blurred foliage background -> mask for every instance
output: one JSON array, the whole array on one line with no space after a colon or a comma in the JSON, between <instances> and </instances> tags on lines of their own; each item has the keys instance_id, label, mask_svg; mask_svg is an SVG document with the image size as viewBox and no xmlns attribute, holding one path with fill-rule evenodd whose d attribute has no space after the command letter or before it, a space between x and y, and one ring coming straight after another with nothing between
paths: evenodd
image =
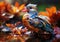
<instances>
[{"instance_id":1,"label":"blurred foliage background","mask_svg":"<svg viewBox=\"0 0 60 42\"><path fill-rule=\"evenodd\" d=\"M37 4L38 5L37 8L38 6L38 11L45 11L45 9L46 7L55 6L58 8L56 9L60 9L60 0L5 0L8 2L12 4L14 4L16 1L20 3L21 4L25 3L28 4L28 3ZM0 0L0 1L4 1L2 0Z\"/></svg>"},{"instance_id":2,"label":"blurred foliage background","mask_svg":"<svg viewBox=\"0 0 60 42\"><path fill-rule=\"evenodd\" d=\"M38 5L37 8L38 6L38 11L45 11L45 8L53 6L56 6L58 11L60 8L60 0L31 0L27 2L30 3L37 4Z\"/></svg>"}]
</instances>

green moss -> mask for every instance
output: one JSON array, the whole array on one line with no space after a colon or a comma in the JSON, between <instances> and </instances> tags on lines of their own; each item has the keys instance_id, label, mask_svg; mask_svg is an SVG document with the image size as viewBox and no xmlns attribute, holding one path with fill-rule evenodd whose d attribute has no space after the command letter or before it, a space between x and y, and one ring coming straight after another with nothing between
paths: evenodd
<instances>
[{"instance_id":1,"label":"green moss","mask_svg":"<svg viewBox=\"0 0 60 42\"><path fill-rule=\"evenodd\" d=\"M48 5L50 4L42 4L37 6L38 7L38 11L45 11L45 10L47 7L56 6L59 11L60 7L59 4L53 5L55 4Z\"/></svg>"}]
</instances>

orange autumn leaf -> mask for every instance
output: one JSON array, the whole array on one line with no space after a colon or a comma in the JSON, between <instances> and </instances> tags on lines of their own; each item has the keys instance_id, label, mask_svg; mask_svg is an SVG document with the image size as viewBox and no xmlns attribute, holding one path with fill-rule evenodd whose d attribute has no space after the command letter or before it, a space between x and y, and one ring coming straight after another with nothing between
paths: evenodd
<instances>
[{"instance_id":1,"label":"orange autumn leaf","mask_svg":"<svg viewBox=\"0 0 60 42\"><path fill-rule=\"evenodd\" d=\"M57 7L53 6L49 8L46 8L46 12L40 12L39 15L41 15L50 17L55 14L53 13L56 13L56 8Z\"/></svg>"},{"instance_id":2,"label":"orange autumn leaf","mask_svg":"<svg viewBox=\"0 0 60 42\"><path fill-rule=\"evenodd\" d=\"M11 28L15 28L15 25L13 24L6 24L6 26Z\"/></svg>"},{"instance_id":3,"label":"orange autumn leaf","mask_svg":"<svg viewBox=\"0 0 60 42\"><path fill-rule=\"evenodd\" d=\"M57 10L55 6L53 6L49 8L46 8L46 10L49 14L50 22L53 23L57 20L53 20L57 18L54 17L56 16L56 12Z\"/></svg>"},{"instance_id":4,"label":"orange autumn leaf","mask_svg":"<svg viewBox=\"0 0 60 42\"><path fill-rule=\"evenodd\" d=\"M4 2L0 2L0 7L4 7L5 5L5 3Z\"/></svg>"},{"instance_id":5,"label":"orange autumn leaf","mask_svg":"<svg viewBox=\"0 0 60 42\"><path fill-rule=\"evenodd\" d=\"M15 13L16 13L18 9L17 7L13 7L12 9L14 14Z\"/></svg>"},{"instance_id":6,"label":"orange autumn leaf","mask_svg":"<svg viewBox=\"0 0 60 42\"><path fill-rule=\"evenodd\" d=\"M15 7L19 7L20 4L17 2L15 3Z\"/></svg>"},{"instance_id":7,"label":"orange autumn leaf","mask_svg":"<svg viewBox=\"0 0 60 42\"><path fill-rule=\"evenodd\" d=\"M1 10L5 10L5 3L4 2L0 2L0 8Z\"/></svg>"},{"instance_id":8,"label":"orange autumn leaf","mask_svg":"<svg viewBox=\"0 0 60 42\"><path fill-rule=\"evenodd\" d=\"M19 8L20 12L23 8L24 10L25 5L26 4L22 4Z\"/></svg>"},{"instance_id":9,"label":"orange autumn leaf","mask_svg":"<svg viewBox=\"0 0 60 42\"><path fill-rule=\"evenodd\" d=\"M39 15L48 16L49 18L49 13L45 12L40 12Z\"/></svg>"},{"instance_id":10,"label":"orange autumn leaf","mask_svg":"<svg viewBox=\"0 0 60 42\"><path fill-rule=\"evenodd\" d=\"M51 7L52 13L56 13L57 10L55 6L53 6Z\"/></svg>"},{"instance_id":11,"label":"orange autumn leaf","mask_svg":"<svg viewBox=\"0 0 60 42\"><path fill-rule=\"evenodd\" d=\"M53 6L49 8L46 8L46 10L49 14L50 18L55 12L56 14L56 8L57 7Z\"/></svg>"},{"instance_id":12,"label":"orange autumn leaf","mask_svg":"<svg viewBox=\"0 0 60 42\"><path fill-rule=\"evenodd\" d=\"M13 13L13 11L10 4L8 4L7 7L7 11L11 13Z\"/></svg>"},{"instance_id":13,"label":"orange autumn leaf","mask_svg":"<svg viewBox=\"0 0 60 42\"><path fill-rule=\"evenodd\" d=\"M21 34L21 32L17 30L17 34Z\"/></svg>"},{"instance_id":14,"label":"orange autumn leaf","mask_svg":"<svg viewBox=\"0 0 60 42\"><path fill-rule=\"evenodd\" d=\"M49 8L46 8L46 10L50 15L52 12L53 11Z\"/></svg>"},{"instance_id":15,"label":"orange autumn leaf","mask_svg":"<svg viewBox=\"0 0 60 42\"><path fill-rule=\"evenodd\" d=\"M7 9L11 9L11 5L9 3L7 6Z\"/></svg>"},{"instance_id":16,"label":"orange autumn leaf","mask_svg":"<svg viewBox=\"0 0 60 42\"><path fill-rule=\"evenodd\" d=\"M10 24L6 24L6 26L10 27L12 25Z\"/></svg>"},{"instance_id":17,"label":"orange autumn leaf","mask_svg":"<svg viewBox=\"0 0 60 42\"><path fill-rule=\"evenodd\" d=\"M49 17L52 16L52 10L50 8L46 8L46 10L49 14Z\"/></svg>"}]
</instances>

